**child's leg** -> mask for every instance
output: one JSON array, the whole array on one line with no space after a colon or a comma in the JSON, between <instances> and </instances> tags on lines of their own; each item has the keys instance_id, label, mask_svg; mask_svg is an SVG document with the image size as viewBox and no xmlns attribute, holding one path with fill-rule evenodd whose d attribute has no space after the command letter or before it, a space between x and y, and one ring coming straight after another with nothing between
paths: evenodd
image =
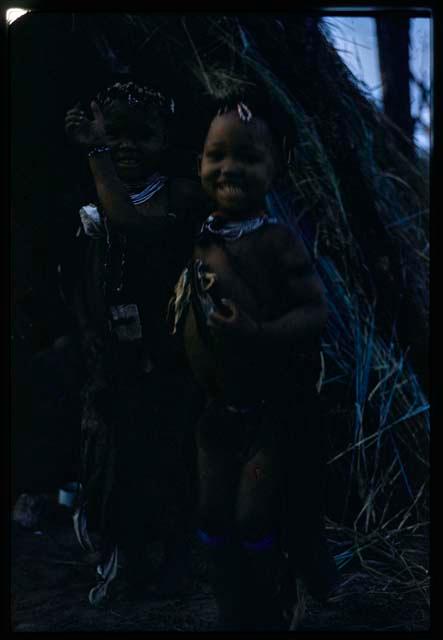
<instances>
[{"instance_id":1,"label":"child's leg","mask_svg":"<svg viewBox=\"0 0 443 640\"><path fill-rule=\"evenodd\" d=\"M214 406L205 412L197 428L197 452L199 487L199 525L198 536L204 547L208 561L209 579L217 604L219 616L217 626L218 630L240 630L242 626L241 596L244 590L243 577L246 573L243 566L244 558L235 535L235 504L241 465L241 459L238 454L237 426L240 430L242 425L222 409Z\"/></svg>"},{"instance_id":2,"label":"child's leg","mask_svg":"<svg viewBox=\"0 0 443 640\"><path fill-rule=\"evenodd\" d=\"M278 486L275 457L270 449L263 448L256 452L243 466L241 471L236 503L236 524L242 540L248 543L261 545L261 541L275 537L275 533L279 514L278 507Z\"/></svg>"},{"instance_id":3,"label":"child's leg","mask_svg":"<svg viewBox=\"0 0 443 640\"><path fill-rule=\"evenodd\" d=\"M307 396L306 406L300 402L297 414L294 407L287 416L297 415L297 428L288 428L281 449L282 471L285 475L286 507L285 523L288 555L294 575L302 579L310 594L320 601L325 600L338 584L339 576L335 563L327 544L324 521L326 480L325 429L319 407L319 401Z\"/></svg>"},{"instance_id":4,"label":"child's leg","mask_svg":"<svg viewBox=\"0 0 443 640\"><path fill-rule=\"evenodd\" d=\"M232 529L234 525L234 512L235 498L240 468L240 464L229 452L203 446L199 443L197 457L199 484L199 529L203 531L210 536L222 537L232 537Z\"/></svg>"},{"instance_id":5,"label":"child's leg","mask_svg":"<svg viewBox=\"0 0 443 640\"><path fill-rule=\"evenodd\" d=\"M197 456L197 466L199 490L199 529L209 536L222 537L231 537L235 519L235 501L241 466L241 460L238 455L238 438L241 434L241 424L235 423L223 407L213 403L204 412L197 426L196 434Z\"/></svg>"},{"instance_id":6,"label":"child's leg","mask_svg":"<svg viewBox=\"0 0 443 640\"><path fill-rule=\"evenodd\" d=\"M279 600L279 590L284 558L280 548L279 539L280 491L276 456L270 447L259 450L243 467L240 478L236 507L236 518L238 534L247 560L248 570L248 582L246 592L249 598L244 598L244 612L247 619L247 627L252 630L268 629L285 629L285 624Z\"/></svg>"}]
</instances>

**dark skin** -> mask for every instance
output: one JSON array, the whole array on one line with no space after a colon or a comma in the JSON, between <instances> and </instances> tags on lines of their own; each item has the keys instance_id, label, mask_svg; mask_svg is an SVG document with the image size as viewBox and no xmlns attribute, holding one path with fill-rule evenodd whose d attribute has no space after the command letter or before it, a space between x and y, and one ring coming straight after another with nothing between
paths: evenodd
<instances>
[{"instance_id":1,"label":"dark skin","mask_svg":"<svg viewBox=\"0 0 443 640\"><path fill-rule=\"evenodd\" d=\"M276 171L276 159L270 134L264 122L254 118L250 123L246 124L240 120L236 112L231 112L216 117L212 122L205 143L200 168L200 175L203 188L210 197L216 202L218 211L227 217L233 218L253 216L263 209L266 195L270 188Z\"/></svg>"},{"instance_id":2,"label":"dark skin","mask_svg":"<svg viewBox=\"0 0 443 640\"><path fill-rule=\"evenodd\" d=\"M216 335L224 341L223 354L230 352L230 365L226 370L225 390L228 394L240 391L239 397L247 398L247 381L257 385L266 373L259 365L259 359L250 366L244 362L248 347L260 354L265 347L282 352L290 346L307 352L321 334L327 319L327 309L322 285L310 262L308 253L301 239L281 225L268 225L255 232L229 242L229 252L241 261L242 272L249 277L243 279L232 266L232 261L222 248L215 243L195 247L194 257L202 260L216 276L223 298L223 306L208 316L208 324ZM203 188L216 204L216 214L233 221L258 216L265 208L265 197L270 189L276 172L277 162L270 133L265 123L256 117L247 124L241 121L235 111L214 118L208 133L201 158L200 174ZM251 540L268 534L275 523L275 508L278 485L275 472L276 462L272 447L263 447L247 462L243 463L198 434L201 493L201 509L204 514L213 509L225 527L241 526Z\"/></svg>"},{"instance_id":3,"label":"dark skin","mask_svg":"<svg viewBox=\"0 0 443 640\"><path fill-rule=\"evenodd\" d=\"M155 108L131 106L120 100L114 100L102 110L94 100L91 104L92 118L88 118L84 110L78 105L66 113L65 130L70 139L86 151L95 147L108 146L110 150L89 158L89 166L94 179L98 197L107 218L112 226L129 235L137 242L147 238L155 222L154 218L164 217L184 206L195 207L198 212L205 204L203 195L199 186L189 180L181 179L169 179L168 188L163 188L145 203L134 205L129 196L129 192L135 193L142 190L150 176L159 170L160 161L167 145L165 125ZM175 536L182 534L178 529L166 540L165 566L158 588L167 591L174 588L180 572L180 560L178 556L185 542L181 538L176 541ZM141 550L134 536L133 553L136 560L132 559L131 566L138 564L137 553ZM132 550L126 549L127 555Z\"/></svg>"},{"instance_id":4,"label":"dark skin","mask_svg":"<svg viewBox=\"0 0 443 640\"><path fill-rule=\"evenodd\" d=\"M147 203L135 206L128 196L128 190L136 192L144 187L148 178L158 170L159 161L167 146L167 138L164 125L155 108L130 107L123 101L115 100L108 104L103 112L95 101L91 102L92 119L88 118L84 110L78 105L68 111L65 120L65 131L70 139L86 151L95 147L108 146L110 151L89 158L89 164L95 183L99 199L108 218L114 226L121 228L127 232L149 231L149 218L166 214L168 205L165 190L161 190ZM200 189L189 180L181 179L173 179L170 185L170 191L173 203L188 200L203 201Z\"/></svg>"},{"instance_id":5,"label":"dark skin","mask_svg":"<svg viewBox=\"0 0 443 640\"><path fill-rule=\"evenodd\" d=\"M223 255L215 246L196 250L196 257L201 257L217 274L222 287L226 292L225 307L230 313L214 312L207 323L215 330L231 334L242 334L254 336L260 328L262 338L279 342L288 340L303 343L307 338L319 336L326 323L327 309L322 286L311 265L307 251L300 237L295 238L285 227L278 225L266 227L266 233L244 236L230 245L234 253L242 254L244 262L248 255L252 273L257 273L257 285L266 281L265 273L271 264L277 263L283 279L280 285L285 289L288 312L272 321L263 318L259 328L258 319L242 308L243 302L239 296L236 300L232 295L235 286L226 264L222 265ZM270 134L264 122L256 119L245 125L234 111L214 118L209 130L201 159L200 172L203 189L216 202L218 214L233 220L255 216L265 209L265 197L271 186L276 170L276 161ZM270 289L267 296L273 297Z\"/></svg>"}]
</instances>

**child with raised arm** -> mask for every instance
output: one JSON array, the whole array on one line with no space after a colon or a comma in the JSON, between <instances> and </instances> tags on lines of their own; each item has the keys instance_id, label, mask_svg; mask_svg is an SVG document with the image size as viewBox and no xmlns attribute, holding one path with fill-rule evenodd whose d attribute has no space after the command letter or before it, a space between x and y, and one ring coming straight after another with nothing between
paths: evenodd
<instances>
[{"instance_id":1,"label":"child with raised arm","mask_svg":"<svg viewBox=\"0 0 443 640\"><path fill-rule=\"evenodd\" d=\"M203 188L213 201L214 209L201 228L190 264L182 274L170 305L175 331L182 329L191 369L207 394L207 406L197 426L200 522L199 537L211 554L211 581L219 609L219 628L235 630L284 629L289 624L283 615L281 581L285 570L283 550L288 554L291 567L304 577L313 594L324 598L337 580L334 564L323 544L318 474L308 472L319 468L315 429L316 382L319 376L320 338L328 316L324 293L301 238L267 214L265 200L282 161L271 123L251 101L234 97L223 101L209 128L201 158L200 175ZM299 549L301 543L311 537L314 548Z\"/></svg>"},{"instance_id":2,"label":"child with raised arm","mask_svg":"<svg viewBox=\"0 0 443 640\"><path fill-rule=\"evenodd\" d=\"M101 92L91 104L92 120L78 104L66 114L66 131L73 142L86 150L98 200L82 207L80 211L82 226L79 240L83 246L77 279L75 301L87 366L87 374L83 390L81 503L75 515L75 530L81 544L88 550L98 547L97 585L90 590L89 599L93 605L104 599L121 563L125 564L127 580L138 596L151 583L156 582L157 590L166 593L177 588L180 579L187 570L188 536L192 513L192 439L190 429L198 401L185 359L165 326L165 310L173 285L190 254L196 221L199 227L206 214L199 184L168 176L166 158L168 125L174 113L174 104L156 90L130 82L115 84ZM156 581L146 561L146 541L161 538L165 544L165 561Z\"/></svg>"}]
</instances>

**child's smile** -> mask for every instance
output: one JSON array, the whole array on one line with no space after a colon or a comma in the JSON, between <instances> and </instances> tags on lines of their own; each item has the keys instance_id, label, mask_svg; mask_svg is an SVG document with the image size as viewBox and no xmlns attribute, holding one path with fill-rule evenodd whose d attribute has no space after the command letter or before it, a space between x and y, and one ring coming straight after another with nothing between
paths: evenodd
<instances>
[{"instance_id":1,"label":"child's smile","mask_svg":"<svg viewBox=\"0 0 443 640\"><path fill-rule=\"evenodd\" d=\"M240 184L230 181L224 181L217 184L216 189L219 198L230 199L234 200L240 199L244 199L246 194L244 187Z\"/></svg>"},{"instance_id":2,"label":"child's smile","mask_svg":"<svg viewBox=\"0 0 443 640\"><path fill-rule=\"evenodd\" d=\"M157 169L160 157L164 149L165 139L164 127L153 111L138 109L131 109L115 100L107 109L105 120L107 139L119 175L122 180L131 180L142 179Z\"/></svg>"},{"instance_id":3,"label":"child's smile","mask_svg":"<svg viewBox=\"0 0 443 640\"><path fill-rule=\"evenodd\" d=\"M142 163L143 157L141 154L128 152L121 152L114 155L116 163L120 166L129 167L137 167Z\"/></svg>"},{"instance_id":4,"label":"child's smile","mask_svg":"<svg viewBox=\"0 0 443 640\"><path fill-rule=\"evenodd\" d=\"M261 120L255 119L247 124L241 121L236 112L230 112L214 118L207 137L203 153L200 172L203 188L216 203L219 211L232 214L253 213L263 208L266 195L270 188L275 171L275 166L271 138L266 126Z\"/></svg>"}]
</instances>

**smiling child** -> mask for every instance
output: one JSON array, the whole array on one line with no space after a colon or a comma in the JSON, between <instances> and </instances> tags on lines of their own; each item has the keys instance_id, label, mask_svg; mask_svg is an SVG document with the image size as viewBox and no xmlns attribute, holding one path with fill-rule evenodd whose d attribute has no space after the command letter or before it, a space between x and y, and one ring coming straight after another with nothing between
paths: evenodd
<instances>
[{"instance_id":1,"label":"smiling child","mask_svg":"<svg viewBox=\"0 0 443 640\"><path fill-rule=\"evenodd\" d=\"M302 439L315 398L315 384L319 373L320 339L328 315L323 289L301 238L268 214L265 200L281 167L281 152L269 118L248 100L235 97L223 102L209 127L201 159L200 173L202 185L215 207L203 225L195 245L191 263L181 276L170 308L175 311L175 330L183 326L187 355L195 376L207 393L207 407L197 427L200 516L199 536L211 555L211 579L220 614L219 628L235 630L285 629L289 625L283 614L282 572L286 572L284 550L294 565L296 554L288 540L288 513L298 509L299 527L307 520L299 503L287 508L295 493L288 491L291 465L297 465L297 457L288 453L295 444L302 456L311 456L310 450L300 451ZM336 579L335 571L327 560L317 590L329 591Z\"/></svg>"}]
</instances>

